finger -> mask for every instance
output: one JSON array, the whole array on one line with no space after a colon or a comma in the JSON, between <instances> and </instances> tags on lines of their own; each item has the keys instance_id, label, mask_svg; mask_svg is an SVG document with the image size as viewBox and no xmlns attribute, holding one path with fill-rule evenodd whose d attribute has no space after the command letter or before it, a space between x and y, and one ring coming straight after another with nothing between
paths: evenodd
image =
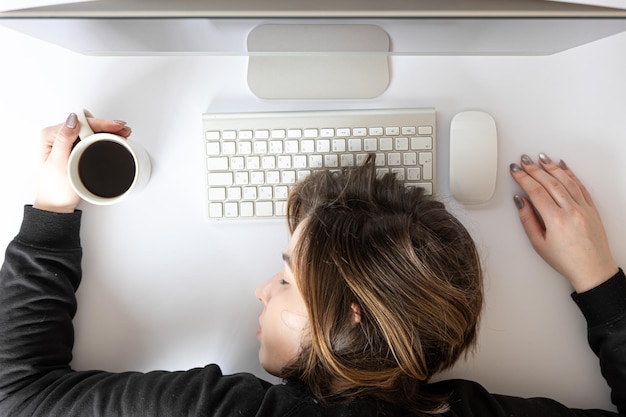
<instances>
[{"instance_id":1,"label":"finger","mask_svg":"<svg viewBox=\"0 0 626 417\"><path fill-rule=\"evenodd\" d=\"M103 132L115 134L123 137L127 137L131 134L132 130L126 124L126 122L118 120L100 119L92 118L88 118L89 124L94 133L98 133Z\"/></svg>"},{"instance_id":2,"label":"finger","mask_svg":"<svg viewBox=\"0 0 626 417\"><path fill-rule=\"evenodd\" d=\"M558 180L567 191L575 202L580 203L586 202L582 191L580 182L575 180L574 178L563 169L561 165L554 163L550 157L543 153L539 153L539 161L543 169L549 174Z\"/></svg>"},{"instance_id":3,"label":"finger","mask_svg":"<svg viewBox=\"0 0 626 417\"><path fill-rule=\"evenodd\" d=\"M53 139L48 157L48 159L62 163L67 161L71 150L78 135L79 127L76 114L75 113L71 113L64 124L60 125L52 137Z\"/></svg>"},{"instance_id":4,"label":"finger","mask_svg":"<svg viewBox=\"0 0 626 417\"><path fill-rule=\"evenodd\" d=\"M510 172L513 178L528 196L533 205L541 214L543 216L554 213L560 209L560 207L551 195L541 183L524 169L517 164L510 164Z\"/></svg>"},{"instance_id":5,"label":"finger","mask_svg":"<svg viewBox=\"0 0 626 417\"><path fill-rule=\"evenodd\" d=\"M537 248L541 246L545 239L545 229L541 220L534 209L530 201L523 197L516 195L514 197L515 204L517 207L520 220L524 230L528 237L533 247Z\"/></svg>"},{"instance_id":6,"label":"finger","mask_svg":"<svg viewBox=\"0 0 626 417\"><path fill-rule=\"evenodd\" d=\"M590 193L584 185L579 179L571 170L563 160L559 161L559 165L564 172L575 182L580 190L583 197L586 203L593 207L595 207L593 200Z\"/></svg>"},{"instance_id":7,"label":"finger","mask_svg":"<svg viewBox=\"0 0 626 417\"><path fill-rule=\"evenodd\" d=\"M532 160L528 155L523 155L521 159L523 170L537 182L550 196L555 203L560 207L570 207L574 202L571 195L558 178L551 175L536 164ZM529 194L529 196L537 208L540 209L537 203L533 198L533 196Z\"/></svg>"}]
</instances>

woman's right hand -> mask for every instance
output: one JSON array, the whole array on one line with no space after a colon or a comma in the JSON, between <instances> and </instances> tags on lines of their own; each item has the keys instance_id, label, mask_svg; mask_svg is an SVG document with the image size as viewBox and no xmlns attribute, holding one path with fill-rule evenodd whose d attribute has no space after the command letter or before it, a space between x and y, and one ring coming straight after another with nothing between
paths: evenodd
<instances>
[{"instance_id":1,"label":"woman's right hand","mask_svg":"<svg viewBox=\"0 0 626 417\"><path fill-rule=\"evenodd\" d=\"M533 247L540 256L557 271L568 279L576 292L580 293L593 288L612 277L618 270L611 253L603 224L589 193L584 186L563 161L557 164L544 154L539 154L539 165L535 164L527 155L522 156L520 164L511 164L511 175L524 191L528 197L514 196L523 227Z\"/></svg>"},{"instance_id":2,"label":"woman's right hand","mask_svg":"<svg viewBox=\"0 0 626 417\"><path fill-rule=\"evenodd\" d=\"M76 114L71 113L64 123L46 128L42 131L41 140L41 150L42 168L37 195L33 206L39 209L56 212L65 213L72 213L81 200L71 187L67 172L67 167L70 153L81 129ZM125 122L102 119L95 119L91 114L86 113L88 122L93 132L109 132L120 136L127 137L131 134L131 129L127 127Z\"/></svg>"}]
</instances>

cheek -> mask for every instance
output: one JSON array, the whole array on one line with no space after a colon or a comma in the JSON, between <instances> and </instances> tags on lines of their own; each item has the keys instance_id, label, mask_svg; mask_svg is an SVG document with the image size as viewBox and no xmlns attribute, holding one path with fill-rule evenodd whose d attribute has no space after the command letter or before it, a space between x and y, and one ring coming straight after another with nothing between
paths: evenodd
<instances>
[{"instance_id":1,"label":"cheek","mask_svg":"<svg viewBox=\"0 0 626 417\"><path fill-rule=\"evenodd\" d=\"M302 344L307 342L308 338L308 317L300 312L295 312L287 310L276 311L275 314L267 314L263 323L261 342L259 357L261 364L265 370L274 375L278 375L283 368L291 362L296 359L301 349Z\"/></svg>"}]
</instances>

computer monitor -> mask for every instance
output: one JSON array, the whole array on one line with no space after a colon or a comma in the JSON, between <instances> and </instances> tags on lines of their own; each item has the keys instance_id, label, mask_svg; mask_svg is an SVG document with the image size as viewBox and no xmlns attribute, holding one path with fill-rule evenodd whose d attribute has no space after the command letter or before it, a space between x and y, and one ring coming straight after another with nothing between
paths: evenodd
<instances>
[{"instance_id":1,"label":"computer monitor","mask_svg":"<svg viewBox=\"0 0 626 417\"><path fill-rule=\"evenodd\" d=\"M18 10L0 13L0 24L38 38L85 54L100 55L241 55L249 56L248 83L254 94L264 98L371 98L385 91L390 77L388 61L391 56L418 55L548 55L626 31L626 10L540 0L269 0L94 0Z\"/></svg>"}]
</instances>

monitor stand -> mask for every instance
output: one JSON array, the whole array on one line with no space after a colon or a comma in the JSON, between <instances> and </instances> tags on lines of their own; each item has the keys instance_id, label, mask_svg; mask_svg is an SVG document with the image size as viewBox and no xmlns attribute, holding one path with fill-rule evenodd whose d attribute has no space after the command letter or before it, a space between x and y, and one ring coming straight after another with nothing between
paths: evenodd
<instances>
[{"instance_id":1,"label":"monitor stand","mask_svg":"<svg viewBox=\"0 0 626 417\"><path fill-rule=\"evenodd\" d=\"M256 27L250 33L247 40L249 57L247 81L251 90L256 96L266 99L361 99L377 97L386 90L390 80L388 57L390 43L388 34L378 26L366 24L265 24Z\"/></svg>"}]
</instances>

